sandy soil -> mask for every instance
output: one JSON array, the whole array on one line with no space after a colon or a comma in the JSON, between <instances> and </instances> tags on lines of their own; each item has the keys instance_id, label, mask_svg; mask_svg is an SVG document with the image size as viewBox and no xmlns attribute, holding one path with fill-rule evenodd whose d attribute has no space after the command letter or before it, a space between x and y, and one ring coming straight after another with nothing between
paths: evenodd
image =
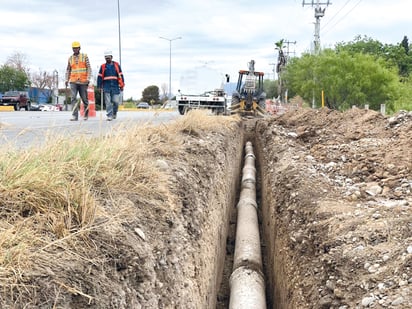
<instances>
[{"instance_id":1,"label":"sandy soil","mask_svg":"<svg viewBox=\"0 0 412 309\"><path fill-rule=\"evenodd\" d=\"M168 183L161 193L148 196L133 192L110 192L110 188L99 188L100 202L116 216L115 224L109 225L98 222L85 239L75 240L82 246L87 245L87 250L66 252L62 245L44 248L56 258L44 260L39 253L33 266L11 282L8 277L1 277L0 306L5 308L224 308L228 303L228 272L230 264L225 262L233 252L233 241L230 237L234 224L234 217L244 142L251 139L256 150L259 179L259 198L268 308L412 308L412 113L400 113L392 117L385 117L376 112L356 109L342 113L325 109L320 110L300 109L280 116L261 119L237 120L217 125L216 129L185 128L171 138L166 135L170 128L155 136L159 146L151 152L160 178Z\"/></svg>"}]
</instances>

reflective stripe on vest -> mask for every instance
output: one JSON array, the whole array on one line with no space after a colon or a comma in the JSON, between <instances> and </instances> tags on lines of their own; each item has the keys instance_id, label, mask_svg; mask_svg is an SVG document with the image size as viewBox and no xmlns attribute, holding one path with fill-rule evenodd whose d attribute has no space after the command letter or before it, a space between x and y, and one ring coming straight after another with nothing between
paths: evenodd
<instances>
[{"instance_id":1,"label":"reflective stripe on vest","mask_svg":"<svg viewBox=\"0 0 412 309\"><path fill-rule=\"evenodd\" d=\"M123 73L121 72L120 71L119 65L117 62L113 61L111 62L113 63L117 76L106 76L105 73L106 67L106 63L102 64L102 70L100 74L98 74L102 77L103 81L110 80L117 80L120 88L124 88L125 85L122 77Z\"/></svg>"},{"instance_id":2,"label":"reflective stripe on vest","mask_svg":"<svg viewBox=\"0 0 412 309\"><path fill-rule=\"evenodd\" d=\"M79 82L86 83L88 74L87 73L87 66L86 59L87 55L82 53L80 53L76 58L73 54L70 58L71 71L70 78L70 82Z\"/></svg>"}]
</instances>

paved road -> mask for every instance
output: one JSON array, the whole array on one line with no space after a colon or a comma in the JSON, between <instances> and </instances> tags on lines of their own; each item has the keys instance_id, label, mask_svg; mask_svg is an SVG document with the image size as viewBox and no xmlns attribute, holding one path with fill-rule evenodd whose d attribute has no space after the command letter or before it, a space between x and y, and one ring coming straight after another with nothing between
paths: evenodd
<instances>
[{"instance_id":1,"label":"paved road","mask_svg":"<svg viewBox=\"0 0 412 309\"><path fill-rule=\"evenodd\" d=\"M71 116L71 112L67 111L42 112L42 111L9 111L5 112L0 112L0 145L2 148L6 146L17 147L27 147L44 143L48 136L56 134L61 134L69 136L71 134L82 134L86 136L97 136L111 132L123 130L131 125L142 124L146 123L157 124L168 122L177 118L181 117L177 111L164 111L160 112L146 111L119 111L117 119L110 122L106 120L105 112L97 111L95 117L89 117L88 121L78 120L80 121L70 121Z\"/></svg>"}]
</instances>

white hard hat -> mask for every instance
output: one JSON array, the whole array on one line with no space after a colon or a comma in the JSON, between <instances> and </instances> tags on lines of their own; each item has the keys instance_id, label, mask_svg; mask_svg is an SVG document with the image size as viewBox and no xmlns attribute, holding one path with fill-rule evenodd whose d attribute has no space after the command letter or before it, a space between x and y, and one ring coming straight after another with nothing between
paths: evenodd
<instances>
[{"instance_id":1,"label":"white hard hat","mask_svg":"<svg viewBox=\"0 0 412 309\"><path fill-rule=\"evenodd\" d=\"M110 56L112 56L113 55L111 50L105 50L104 55L105 57Z\"/></svg>"}]
</instances>

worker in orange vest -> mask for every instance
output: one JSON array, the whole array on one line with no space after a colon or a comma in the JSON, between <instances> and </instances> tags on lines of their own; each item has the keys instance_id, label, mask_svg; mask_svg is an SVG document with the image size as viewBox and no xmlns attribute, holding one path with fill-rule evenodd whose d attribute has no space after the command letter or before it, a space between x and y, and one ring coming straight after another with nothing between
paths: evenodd
<instances>
[{"instance_id":1,"label":"worker in orange vest","mask_svg":"<svg viewBox=\"0 0 412 309\"><path fill-rule=\"evenodd\" d=\"M77 121L79 112L79 104L77 104L77 94L79 94L83 102L84 106L84 120L88 120L88 99L87 90L91 77L91 72L92 72L88 56L84 53L80 53L81 46L79 42L76 41L72 43L73 55L69 56L66 72L66 78L65 83L67 88L70 82L71 98L71 103L73 107L71 121Z\"/></svg>"},{"instance_id":2,"label":"worker in orange vest","mask_svg":"<svg viewBox=\"0 0 412 309\"><path fill-rule=\"evenodd\" d=\"M97 81L97 87L102 90L102 94L104 97L104 101L106 105L107 122L117 118L117 114L119 105L121 91L123 91L124 85L124 77L119 63L113 61L112 51L106 50L104 53L104 55L106 62L100 66Z\"/></svg>"}]
</instances>

